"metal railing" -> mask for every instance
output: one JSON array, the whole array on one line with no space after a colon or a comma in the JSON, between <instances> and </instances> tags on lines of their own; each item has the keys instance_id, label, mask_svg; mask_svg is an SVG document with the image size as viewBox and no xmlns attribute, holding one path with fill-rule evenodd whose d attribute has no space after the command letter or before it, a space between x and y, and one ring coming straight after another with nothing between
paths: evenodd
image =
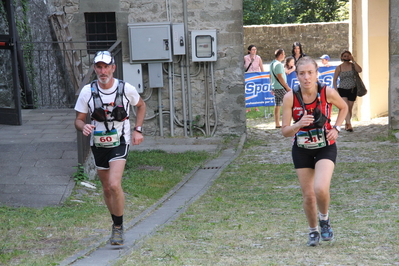
<instances>
[{"instance_id":1,"label":"metal railing","mask_svg":"<svg viewBox=\"0 0 399 266\"><path fill-rule=\"evenodd\" d=\"M87 48L71 49L62 49L62 42L22 42L21 45L27 72L28 80L32 91L34 108L49 108L53 109L62 108L73 108L76 100L75 94L83 86L82 82L87 80L87 83L94 78L91 66L95 51L91 50L90 53ZM122 67L121 41L117 41L107 50L111 51L118 61L117 70L114 77L123 78ZM75 44L86 47L88 42L72 42ZM71 61L69 54L75 53L75 60Z\"/></svg>"}]
</instances>

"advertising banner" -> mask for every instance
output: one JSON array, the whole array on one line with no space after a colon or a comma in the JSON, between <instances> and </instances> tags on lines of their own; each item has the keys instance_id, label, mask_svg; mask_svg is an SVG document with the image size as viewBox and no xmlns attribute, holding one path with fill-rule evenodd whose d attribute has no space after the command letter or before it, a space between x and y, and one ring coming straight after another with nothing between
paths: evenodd
<instances>
[{"instance_id":1,"label":"advertising banner","mask_svg":"<svg viewBox=\"0 0 399 266\"><path fill-rule=\"evenodd\" d=\"M251 72L249 73L245 73L245 87L246 107L248 108L252 107L267 106L274 106L274 97L271 92L270 72ZM333 78L336 66L331 66L329 67L319 67L319 81L326 84L327 86L332 87L333 85ZM295 71L287 76L287 83L291 89L299 84Z\"/></svg>"}]
</instances>

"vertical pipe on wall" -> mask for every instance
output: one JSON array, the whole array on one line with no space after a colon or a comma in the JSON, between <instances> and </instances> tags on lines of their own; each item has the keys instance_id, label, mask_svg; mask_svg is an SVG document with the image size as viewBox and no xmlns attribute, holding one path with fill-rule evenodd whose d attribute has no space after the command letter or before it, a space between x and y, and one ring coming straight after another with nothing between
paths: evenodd
<instances>
[{"instance_id":1,"label":"vertical pipe on wall","mask_svg":"<svg viewBox=\"0 0 399 266\"><path fill-rule=\"evenodd\" d=\"M211 135L212 137L215 133L217 128L218 120L218 116L216 100L216 90L214 76L214 69L213 62L210 62L211 66L210 67L211 78L212 90L212 99L214 111L215 118L215 122L214 127L212 131Z\"/></svg>"},{"instance_id":2,"label":"vertical pipe on wall","mask_svg":"<svg viewBox=\"0 0 399 266\"><path fill-rule=\"evenodd\" d=\"M181 72L181 80L182 96L183 122L184 132L184 136L187 137L187 123L186 106L186 99L185 86L184 69L183 61L180 62Z\"/></svg>"},{"instance_id":3,"label":"vertical pipe on wall","mask_svg":"<svg viewBox=\"0 0 399 266\"><path fill-rule=\"evenodd\" d=\"M168 72L169 90L169 97L170 119L170 134L173 138L174 134L174 122L173 124L174 118L174 100L173 83L172 78L174 74L173 71L173 65L172 63L168 63Z\"/></svg>"},{"instance_id":4,"label":"vertical pipe on wall","mask_svg":"<svg viewBox=\"0 0 399 266\"><path fill-rule=\"evenodd\" d=\"M163 128L163 116L162 99L162 88L158 88L158 99L159 109L158 107L159 115L159 120L160 136L164 137Z\"/></svg>"},{"instance_id":5,"label":"vertical pipe on wall","mask_svg":"<svg viewBox=\"0 0 399 266\"><path fill-rule=\"evenodd\" d=\"M209 108L209 95L208 72L207 74L208 68L208 62L204 62L204 80L205 98L205 128L206 136L210 136L210 127L209 120L210 122L209 115L210 115Z\"/></svg>"},{"instance_id":6,"label":"vertical pipe on wall","mask_svg":"<svg viewBox=\"0 0 399 266\"><path fill-rule=\"evenodd\" d=\"M186 44L185 49L186 57L185 55L186 62L186 66L187 84L187 88L188 108L188 116L190 132L190 136L193 136L192 127L192 108L191 93L191 89L190 68L189 53L189 49L188 42L189 44L188 27L187 6L187 0L183 0L183 14L184 18L185 38L185 42Z\"/></svg>"}]
</instances>

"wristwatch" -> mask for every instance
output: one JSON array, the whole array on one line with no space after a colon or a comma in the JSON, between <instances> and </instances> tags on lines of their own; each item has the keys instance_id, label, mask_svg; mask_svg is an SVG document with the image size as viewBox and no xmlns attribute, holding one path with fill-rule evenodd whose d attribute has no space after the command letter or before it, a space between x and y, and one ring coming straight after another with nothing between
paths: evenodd
<instances>
[{"instance_id":1,"label":"wristwatch","mask_svg":"<svg viewBox=\"0 0 399 266\"><path fill-rule=\"evenodd\" d=\"M136 131L140 133L142 133L142 127L140 126L136 126L138 127L134 127L134 131Z\"/></svg>"},{"instance_id":2,"label":"wristwatch","mask_svg":"<svg viewBox=\"0 0 399 266\"><path fill-rule=\"evenodd\" d=\"M340 133L341 129L341 127L339 126L334 126L332 127L338 131L338 133Z\"/></svg>"}]
</instances>

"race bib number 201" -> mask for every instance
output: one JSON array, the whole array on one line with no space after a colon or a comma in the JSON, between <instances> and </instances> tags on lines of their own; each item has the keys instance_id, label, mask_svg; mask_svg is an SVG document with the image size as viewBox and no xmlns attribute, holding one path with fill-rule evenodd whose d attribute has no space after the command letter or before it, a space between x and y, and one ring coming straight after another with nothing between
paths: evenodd
<instances>
[{"instance_id":1,"label":"race bib number 201","mask_svg":"<svg viewBox=\"0 0 399 266\"><path fill-rule=\"evenodd\" d=\"M119 146L120 144L120 138L116 129L112 129L112 130L108 132L104 131L94 131L94 136L93 140L96 147L110 148Z\"/></svg>"}]
</instances>

